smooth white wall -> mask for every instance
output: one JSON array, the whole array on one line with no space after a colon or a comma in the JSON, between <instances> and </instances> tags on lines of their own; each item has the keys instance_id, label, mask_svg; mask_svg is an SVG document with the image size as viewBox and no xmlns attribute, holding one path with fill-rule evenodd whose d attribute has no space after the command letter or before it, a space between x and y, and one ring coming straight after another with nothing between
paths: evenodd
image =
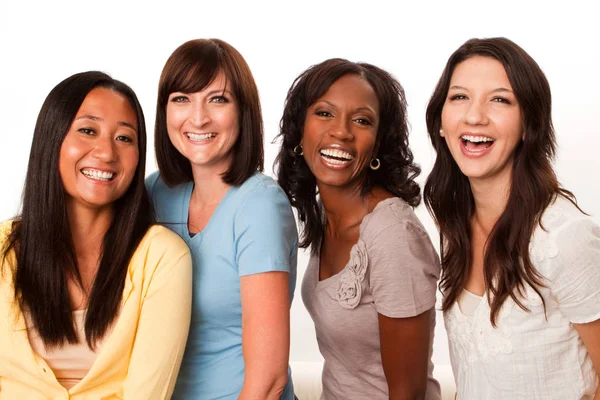
<instances>
[{"instance_id":1,"label":"smooth white wall","mask_svg":"<svg viewBox=\"0 0 600 400\"><path fill-rule=\"evenodd\" d=\"M42 103L49 91L61 80L74 73L92 69L104 71L134 87L144 108L150 139L148 173L156 169L152 149L152 142L157 84L164 61L178 45L192 38L214 37L226 40L242 53L251 67L260 91L264 114L267 173L271 173L277 146L270 142L276 136L286 93L294 78L309 66L332 57L368 62L386 69L397 77L406 90L412 131L410 139L415 158L423 168L421 184L430 170L434 155L427 138L424 115L428 99L448 57L458 46L471 37L506 36L519 44L537 60L551 82L554 104L553 113L559 148L556 170L562 184L576 194L583 209L598 219L600 212L599 156L600 132L598 119L600 104L600 25L592 2L573 1L556 3L538 1L468 2L315 1L274 2L266 1L243 2L229 1L132 2L111 0L91 2L71 1L7 1L0 2L0 176L2 184L0 195L0 221L14 216L18 209L34 125ZM320 360L312 323L302 304L299 289L292 310L292 359L299 361ZM443 320L439 313L434 354L435 363L449 363ZM437 231L423 206L416 209L434 243L438 243ZM303 252L299 259L299 288L308 257Z\"/></svg>"}]
</instances>

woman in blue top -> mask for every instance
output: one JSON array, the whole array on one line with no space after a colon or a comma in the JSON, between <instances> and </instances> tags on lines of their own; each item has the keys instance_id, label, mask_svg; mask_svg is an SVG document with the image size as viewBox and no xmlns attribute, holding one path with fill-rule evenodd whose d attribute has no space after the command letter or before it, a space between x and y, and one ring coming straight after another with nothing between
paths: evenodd
<instances>
[{"instance_id":1,"label":"woman in blue top","mask_svg":"<svg viewBox=\"0 0 600 400\"><path fill-rule=\"evenodd\" d=\"M194 399L294 399L293 389L288 367L289 345L289 308L294 291L296 274L297 236L295 221L286 196L272 178L263 175L263 128L258 92L248 65L236 49L221 40L203 39L183 43L168 59L160 77L155 130L155 142L158 171L147 178L146 184L159 221L179 234L191 248L194 268L192 321L186 350L173 398Z\"/></svg>"}]
</instances>

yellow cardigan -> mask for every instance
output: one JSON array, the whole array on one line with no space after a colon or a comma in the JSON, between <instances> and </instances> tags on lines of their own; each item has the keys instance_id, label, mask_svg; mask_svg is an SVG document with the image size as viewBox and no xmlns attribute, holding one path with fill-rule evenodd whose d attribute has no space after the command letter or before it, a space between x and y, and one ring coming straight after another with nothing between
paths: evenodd
<instances>
[{"instance_id":1,"label":"yellow cardigan","mask_svg":"<svg viewBox=\"0 0 600 400\"><path fill-rule=\"evenodd\" d=\"M142 239L129 264L120 311L111 333L106 337L94 363L86 376L69 391L60 385L45 361L33 351L28 338L24 316L14 298L13 276L15 269L15 255L12 251L4 264L0 266L0 399L25 399L29 400L64 399L80 400L119 399L169 399L172 393L184 351L190 322L192 287L192 268L189 250L181 238L163 226L152 226ZM0 225L0 249L4 247L12 224L8 221Z\"/></svg>"}]
</instances>

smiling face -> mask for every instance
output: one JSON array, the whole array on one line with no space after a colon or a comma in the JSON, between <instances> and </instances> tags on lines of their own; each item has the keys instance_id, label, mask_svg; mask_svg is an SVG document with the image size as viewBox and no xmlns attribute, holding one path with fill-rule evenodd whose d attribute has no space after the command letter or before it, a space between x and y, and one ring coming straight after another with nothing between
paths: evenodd
<instances>
[{"instance_id":1,"label":"smiling face","mask_svg":"<svg viewBox=\"0 0 600 400\"><path fill-rule=\"evenodd\" d=\"M442 112L441 125L448 148L463 174L472 181L477 180L498 178L510 180L515 150L524 133L520 107L503 66L500 62L492 58L480 56L474 56L458 64L453 72L447 97Z\"/></svg>"},{"instance_id":2,"label":"smiling face","mask_svg":"<svg viewBox=\"0 0 600 400\"><path fill-rule=\"evenodd\" d=\"M214 80L201 91L193 93L174 92L169 95L166 112L168 134L171 142L178 151L191 162L193 167L203 167L218 168L221 172L227 170L231 162L232 149L239 136L238 111L237 103L233 95L227 86L227 81L223 73L218 73Z\"/></svg>"},{"instance_id":3,"label":"smiling face","mask_svg":"<svg viewBox=\"0 0 600 400\"><path fill-rule=\"evenodd\" d=\"M379 119L379 103L375 92L369 83L361 76L352 74L343 76L332 84L324 95L307 109L302 142L304 157L311 171L315 175L318 185L347 186L361 181L374 154L377 138Z\"/></svg>"},{"instance_id":4,"label":"smiling face","mask_svg":"<svg viewBox=\"0 0 600 400\"><path fill-rule=\"evenodd\" d=\"M92 208L112 207L112 203L121 197L129 187L137 169L139 155L137 129L137 120L135 112L127 99L116 91L104 88L94 88L86 97L80 107L61 145L59 163L59 171L66 195L68 207L81 206Z\"/></svg>"}]
</instances>

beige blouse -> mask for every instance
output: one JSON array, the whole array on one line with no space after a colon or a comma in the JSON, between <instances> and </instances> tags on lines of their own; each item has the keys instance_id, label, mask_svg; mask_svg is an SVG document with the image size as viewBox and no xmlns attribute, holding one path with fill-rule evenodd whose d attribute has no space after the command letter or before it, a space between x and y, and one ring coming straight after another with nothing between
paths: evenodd
<instances>
[{"instance_id":1,"label":"beige blouse","mask_svg":"<svg viewBox=\"0 0 600 400\"><path fill-rule=\"evenodd\" d=\"M79 340L79 343L73 344L66 343L60 347L47 349L32 322L30 316L26 314L27 328L28 335L31 346L35 353L42 357L53 371L59 383L68 390L79 382L88 372L96 359L97 354L100 350L102 345L102 340L97 342L95 351L90 349L86 341L85 332L85 326L86 310L75 310L73 314L75 325ZM106 331L105 337L109 335L111 328Z\"/></svg>"}]
</instances>

